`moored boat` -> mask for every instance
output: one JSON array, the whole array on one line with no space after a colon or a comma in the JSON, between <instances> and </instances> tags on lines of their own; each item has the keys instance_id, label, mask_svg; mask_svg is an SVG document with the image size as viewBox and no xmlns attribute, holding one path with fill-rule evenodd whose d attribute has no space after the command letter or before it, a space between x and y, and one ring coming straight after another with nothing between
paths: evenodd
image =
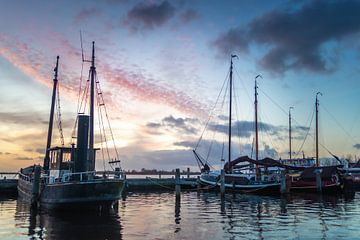
<instances>
[{"instance_id":1,"label":"moored boat","mask_svg":"<svg viewBox=\"0 0 360 240\"><path fill-rule=\"evenodd\" d=\"M21 198L31 202L35 206L39 205L44 207L53 208L88 208L111 207L121 198L122 190L124 186L124 176L120 166L115 168L115 171L109 172L105 171L99 172L95 170L96 152L98 149L94 148L94 95L96 73L95 66L95 46L93 41L92 50L92 57L90 71L90 94L89 115L79 113L77 117L77 143L71 144L71 147L59 146L61 147L51 147L51 143L54 114L54 108L56 99L58 80L58 69L59 57L57 57L53 89L46 151L43 166L35 165L20 170L19 174L18 193ZM119 164L120 160L114 160L111 162Z\"/></svg>"},{"instance_id":2,"label":"moored boat","mask_svg":"<svg viewBox=\"0 0 360 240\"><path fill-rule=\"evenodd\" d=\"M246 170L240 170L235 168L235 161L231 161L231 142L232 135L231 131L232 125L232 88L233 62L233 58L238 57L235 55L231 55L229 81L229 109L228 140L228 162L224 166L224 176L223 185L227 190L244 192L245 193L268 194L280 194L280 181L278 173L267 173L266 169L262 169L259 165L258 152L258 130L257 103L257 78L262 76L259 75L255 77L255 103L254 101L255 109L255 154L256 158L255 162L255 167L252 167ZM202 173L199 180L201 184L213 187L221 187L221 171L217 170L210 170L209 166L194 149L193 151L196 159L198 162L199 166L202 166Z\"/></svg>"}]
</instances>

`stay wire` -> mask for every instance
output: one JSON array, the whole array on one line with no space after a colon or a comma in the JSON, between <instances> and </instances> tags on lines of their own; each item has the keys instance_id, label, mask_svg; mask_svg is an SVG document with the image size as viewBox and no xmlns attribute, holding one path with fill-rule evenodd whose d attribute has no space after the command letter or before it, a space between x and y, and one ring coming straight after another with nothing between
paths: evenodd
<instances>
[{"instance_id":1,"label":"stay wire","mask_svg":"<svg viewBox=\"0 0 360 240\"><path fill-rule=\"evenodd\" d=\"M223 84L219 93L215 102L214 106L210 112L209 116L206 122L205 126L199 139L194 149L196 151L202 139L203 135L205 132L211 119L217 104L222 92L230 72L230 68L226 76L226 77L223 82Z\"/></svg>"}]
</instances>

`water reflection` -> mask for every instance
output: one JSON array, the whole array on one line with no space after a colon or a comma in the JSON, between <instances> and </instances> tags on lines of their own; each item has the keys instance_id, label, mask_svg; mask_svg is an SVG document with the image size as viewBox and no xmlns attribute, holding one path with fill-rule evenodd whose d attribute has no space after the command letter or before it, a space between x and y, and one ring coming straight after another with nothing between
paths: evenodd
<instances>
[{"instance_id":1,"label":"water reflection","mask_svg":"<svg viewBox=\"0 0 360 240\"><path fill-rule=\"evenodd\" d=\"M175 229L175 233L179 232L181 229L179 225L180 225L181 221L180 211L181 205L181 198L180 196L176 196L175 199L175 222L176 226Z\"/></svg>"},{"instance_id":2,"label":"water reflection","mask_svg":"<svg viewBox=\"0 0 360 240\"><path fill-rule=\"evenodd\" d=\"M122 226L116 209L112 209L105 211L92 212L78 211L58 211L38 210L30 208L28 204L18 200L17 202L15 218L18 222L24 222L24 217L29 221L28 230L28 235L32 239L122 239Z\"/></svg>"},{"instance_id":3,"label":"water reflection","mask_svg":"<svg viewBox=\"0 0 360 240\"><path fill-rule=\"evenodd\" d=\"M293 194L283 197L271 197L237 194L227 194L222 198L219 193L197 192L183 192L180 199L171 192L158 192L154 193L129 193L124 200L120 201L118 209L106 213L60 212L34 211L20 201L6 200L0 201L0 238L10 236L35 239L174 239L299 239L354 239L358 237L360 210L360 194L356 195L355 199L347 199L343 197L313 194Z\"/></svg>"}]
</instances>

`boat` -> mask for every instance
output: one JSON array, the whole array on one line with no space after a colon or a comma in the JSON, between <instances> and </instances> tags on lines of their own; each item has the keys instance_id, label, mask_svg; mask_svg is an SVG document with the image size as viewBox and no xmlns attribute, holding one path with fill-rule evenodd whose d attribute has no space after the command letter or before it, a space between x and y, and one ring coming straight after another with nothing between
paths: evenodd
<instances>
[{"instance_id":1,"label":"boat","mask_svg":"<svg viewBox=\"0 0 360 240\"><path fill-rule=\"evenodd\" d=\"M290 191L300 191L313 192L320 191L335 194L341 193L344 187L344 176L341 171L343 165L327 166L320 166L319 156L318 127L318 110L319 104L318 95L322 95L319 91L316 95L315 105L316 121L316 134L315 138L316 142L316 161L314 166L306 167L303 171L287 174L290 179ZM334 154L333 156L338 159Z\"/></svg>"},{"instance_id":2,"label":"boat","mask_svg":"<svg viewBox=\"0 0 360 240\"><path fill-rule=\"evenodd\" d=\"M78 113L77 118L77 131L76 144L72 143L70 147L60 146L51 147L52 132L54 116L56 96L57 95L59 56L57 58L53 83L51 107L48 130L46 149L43 166L37 165L31 166L20 170L18 184L18 196L34 206L49 208L81 208L111 208L117 203L120 198L124 185L124 175L120 165L120 160L112 160L112 163L117 164L114 172L104 171L100 172L95 170L96 152L99 148L94 148L94 107L95 84L99 84L96 79L95 56L95 41L92 44L92 54L91 65L89 74L90 78L89 89L90 93L89 106L89 115L82 113Z\"/></svg>"},{"instance_id":3,"label":"boat","mask_svg":"<svg viewBox=\"0 0 360 240\"><path fill-rule=\"evenodd\" d=\"M201 168L201 175L199 179L200 183L211 188L217 188L221 186L221 179L222 171L224 171L224 176L223 185L226 190L248 193L263 194L280 194L280 182L279 173L269 172L259 164L261 161L258 157L258 134L257 97L258 93L257 79L261 75L255 76L255 103L254 101L255 109L255 153L256 159L252 161L246 156L240 157L240 159L248 162L245 166L249 167L248 169L244 169L244 164L240 167L236 167L236 164L245 161L238 161L239 159L231 160L231 150L232 104L232 86L233 64L233 58L238 57L235 55L231 55L230 63L229 92L230 99L229 104L229 109L228 140L228 162L224 166L223 170L211 170L209 165L194 149L193 152L198 163Z\"/></svg>"}]
</instances>

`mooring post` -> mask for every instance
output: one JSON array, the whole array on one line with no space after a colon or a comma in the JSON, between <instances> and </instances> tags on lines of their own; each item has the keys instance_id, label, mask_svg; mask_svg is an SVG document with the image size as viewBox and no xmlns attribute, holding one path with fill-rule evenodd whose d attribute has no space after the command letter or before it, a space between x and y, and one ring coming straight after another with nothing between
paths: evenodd
<instances>
[{"instance_id":1,"label":"mooring post","mask_svg":"<svg viewBox=\"0 0 360 240\"><path fill-rule=\"evenodd\" d=\"M315 170L316 178L316 182L317 190L318 192L322 192L322 182L321 175L322 169L317 169Z\"/></svg>"},{"instance_id":2,"label":"mooring post","mask_svg":"<svg viewBox=\"0 0 360 240\"><path fill-rule=\"evenodd\" d=\"M39 192L40 188L40 184L41 168L39 165L36 165L34 168L33 182L32 189L31 205L34 207L37 207L38 201Z\"/></svg>"},{"instance_id":3,"label":"mooring post","mask_svg":"<svg viewBox=\"0 0 360 240\"><path fill-rule=\"evenodd\" d=\"M200 176L197 176L197 191L200 191L201 189L201 187Z\"/></svg>"},{"instance_id":4,"label":"mooring post","mask_svg":"<svg viewBox=\"0 0 360 240\"><path fill-rule=\"evenodd\" d=\"M343 190L346 198L353 198L355 194L354 185L354 177L348 174L346 174L343 178Z\"/></svg>"},{"instance_id":5,"label":"mooring post","mask_svg":"<svg viewBox=\"0 0 360 240\"><path fill-rule=\"evenodd\" d=\"M190 168L188 166L187 171L187 177L189 180L190 176Z\"/></svg>"},{"instance_id":6,"label":"mooring post","mask_svg":"<svg viewBox=\"0 0 360 240\"><path fill-rule=\"evenodd\" d=\"M285 171L283 171L285 170L281 171L281 185L280 190L281 194L283 194L287 193L287 186L286 186L287 184Z\"/></svg>"},{"instance_id":7,"label":"mooring post","mask_svg":"<svg viewBox=\"0 0 360 240\"><path fill-rule=\"evenodd\" d=\"M180 197L180 190L181 192L180 183L180 169L178 168L176 169L175 178L175 189L177 198L179 195Z\"/></svg>"},{"instance_id":8,"label":"mooring post","mask_svg":"<svg viewBox=\"0 0 360 240\"><path fill-rule=\"evenodd\" d=\"M221 195L224 196L225 192L225 174L224 169L221 169L221 173L220 180L221 183L220 188Z\"/></svg>"}]
</instances>

